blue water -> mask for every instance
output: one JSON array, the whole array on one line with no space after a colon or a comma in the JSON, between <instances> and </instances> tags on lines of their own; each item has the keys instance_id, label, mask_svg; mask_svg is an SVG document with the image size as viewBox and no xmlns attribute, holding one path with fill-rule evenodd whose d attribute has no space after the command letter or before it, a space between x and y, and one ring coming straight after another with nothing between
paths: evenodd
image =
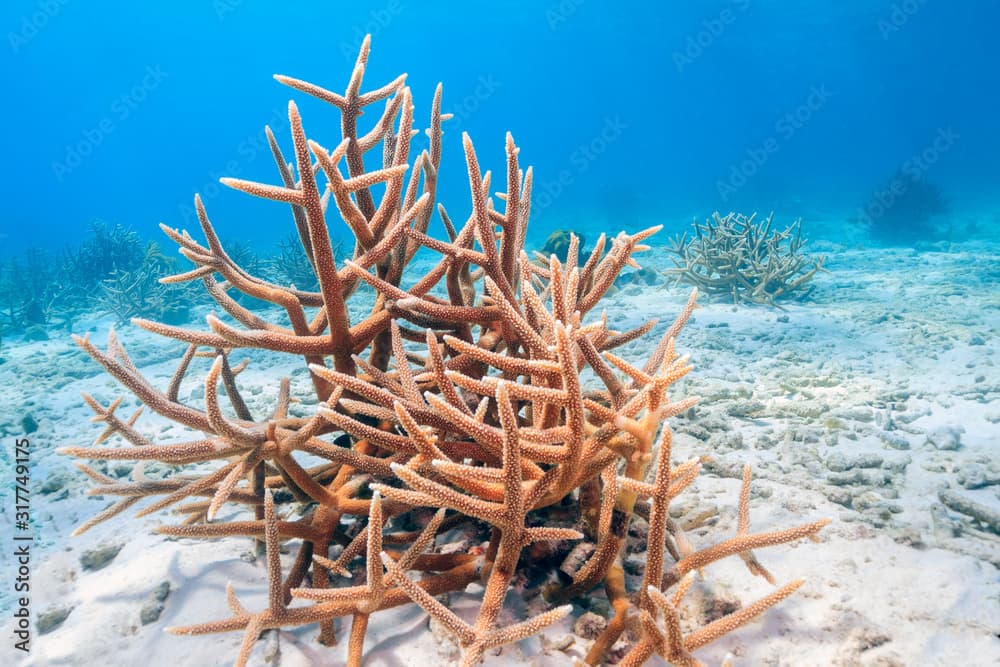
<instances>
[{"instance_id":1,"label":"blue water","mask_svg":"<svg viewBox=\"0 0 1000 667\"><path fill-rule=\"evenodd\" d=\"M985 217L997 209L1000 138L996 122L1000 52L994 37L1000 9L996 2L922 0L789 3L747 0L654 3L581 0L470 3L397 1L280 3L243 0L161 3L60 0L8 0L0 10L5 162L0 236L5 256L33 246L55 248L84 239L94 218L131 226L148 238L159 238L156 223L193 228L192 195L200 191L223 234L267 246L292 229L286 208L223 189L216 180L224 174L269 182L279 181L263 136L264 123L276 129L288 154L286 103L295 97L303 111L307 134L331 148L339 139L339 113L278 84L270 75L283 72L342 92L363 33L374 33L366 88L408 71L420 126L425 126L434 85L444 82L445 108L457 116L447 124L440 199L458 219L470 208L459 133L471 133L485 168L502 172L504 132L511 131L522 148L521 163L536 166L534 234L558 227L633 229L658 221L677 228L714 210L776 210L781 217L853 216L901 165L909 164L941 187L956 212Z\"/></svg>"}]
</instances>

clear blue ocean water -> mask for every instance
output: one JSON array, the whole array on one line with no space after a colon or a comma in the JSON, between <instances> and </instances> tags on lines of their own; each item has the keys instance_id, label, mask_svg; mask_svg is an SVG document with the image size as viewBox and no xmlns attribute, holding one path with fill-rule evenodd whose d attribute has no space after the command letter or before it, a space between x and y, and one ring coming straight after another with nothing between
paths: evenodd
<instances>
[{"instance_id":1,"label":"clear blue ocean water","mask_svg":"<svg viewBox=\"0 0 1000 667\"><path fill-rule=\"evenodd\" d=\"M33 246L54 249L83 240L95 218L130 226L147 238L160 239L156 224L194 228L192 195L201 193L215 222L229 235L268 249L292 228L287 210L220 187L221 175L278 182L262 129L270 124L289 152L287 101L295 97L303 111L307 134L331 146L339 136L339 113L273 81L273 73L288 74L342 92L364 33L374 35L366 86L378 86L407 71L421 128L426 126L434 86L444 82L444 108L456 115L446 128L440 199L454 212L468 211L468 187L460 141L461 131L473 136L485 168L502 171L504 132L511 131L522 148L521 163L535 166L533 237L560 227L614 231L659 223L676 230L715 211L775 211L779 218L830 219L855 219L900 168L934 182L949 200L951 212L996 226L1000 138L997 124L1000 47L994 39L1000 6L988 1L897 0L793 3L759 0L664 2L577 0L474 2L383 0L349 3L216 0L145 3L98 0L9 0L0 11L6 165L2 182L1 254L13 255Z\"/></svg>"}]
</instances>

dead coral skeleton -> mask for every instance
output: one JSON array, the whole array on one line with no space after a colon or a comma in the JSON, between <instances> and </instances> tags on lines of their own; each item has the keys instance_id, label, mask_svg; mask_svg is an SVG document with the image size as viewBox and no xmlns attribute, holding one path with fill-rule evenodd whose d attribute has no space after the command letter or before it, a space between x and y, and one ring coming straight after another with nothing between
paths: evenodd
<instances>
[{"instance_id":1,"label":"dead coral skeleton","mask_svg":"<svg viewBox=\"0 0 1000 667\"><path fill-rule=\"evenodd\" d=\"M267 131L281 180L280 186L224 178L229 187L290 206L296 231L317 278L316 292L278 285L249 273L230 260L199 198L195 202L205 243L177 230L163 228L196 267L169 282L200 281L228 317L208 316L208 332L133 319L135 325L188 345L169 386L160 390L145 378L112 332L104 352L85 337L76 342L149 409L200 434L185 442L157 445L136 426L141 413L118 416L121 398L106 406L86 396L104 430L93 447L67 447L63 453L87 459L137 461L133 481L121 483L80 464L97 484L91 494L121 498L78 529L78 533L145 501L139 516L172 507L183 521L158 528L162 534L187 538L253 537L265 545L270 600L265 610L247 610L229 588L230 618L170 629L179 635L242 631L245 637L235 664L245 665L262 630L317 624L321 644L335 644L334 618L351 618L347 664L361 665L369 616L403 604L417 603L454 635L466 665L476 664L486 651L534 635L571 612L570 601L603 584L615 614L586 659L595 665L628 628L639 638L625 660L638 665L654 652L678 664L697 664L690 652L753 618L796 588L799 581L686 637L679 632L676 607L692 572L730 555L741 556L755 574L766 575L753 550L816 535L823 520L788 530L751 534L747 518L749 471L745 480L737 536L696 551L667 513L669 503L697 476L701 461L671 464L668 419L694 406L695 397L671 402L666 392L692 368L673 341L695 308L696 291L641 367L609 351L651 330L652 323L624 333L609 329L606 318L587 317L656 228L599 240L585 259L574 236L564 258L551 257L543 268L528 261L523 249L531 199L532 169L522 170L513 137L507 134L503 213L492 206L491 183L468 136L463 137L472 202L471 213L459 227L435 199L442 140L441 88L435 92L426 148L409 164L414 126L411 93L402 76L371 92L360 92L370 45L366 39L344 94L279 75L278 81L328 102L341 111L343 139L330 149L308 139L296 104L288 105L295 164L288 164L274 136ZM511 626L498 623L506 594L525 564L520 555L534 543L571 543L586 537L597 544L590 556L570 567L572 582L547 588L548 609ZM281 379L269 415L254 415L241 395L233 351L248 347L303 357L320 407L308 418L291 415L292 383ZM650 522L642 588L627 591L622 566L629 524L638 515ZM475 621L468 623L434 597L480 582L485 586ZM201 356L210 358L202 406L181 401L178 388ZM484 549L435 550L442 532L462 526L483 537ZM352 259L336 263L327 224L341 218L356 238ZM288 323L264 320L229 296L232 289L282 308ZM363 281L376 292L367 318L352 323L346 305ZM404 270L421 247L441 256L421 278L404 282ZM142 476L143 460L186 466L188 471L158 480ZM384 101L384 109L368 133L356 127L362 109ZM364 562L363 584L337 585L358 558ZM448 232L447 243L425 233L435 209ZM363 155L381 147L382 168L367 170ZM282 543L297 554L289 566L280 559ZM584 391L585 372L601 388ZM123 446L103 445L110 437L125 441Z\"/></svg>"},{"instance_id":2,"label":"dead coral skeleton","mask_svg":"<svg viewBox=\"0 0 1000 667\"><path fill-rule=\"evenodd\" d=\"M755 303L773 305L780 298L803 299L812 289L808 284L818 271L822 270L825 257L810 257L802 253L801 221L797 220L784 230L772 229L773 213L762 221L755 221L756 213L749 217L733 212L724 217L717 213L703 224L694 221L694 235L690 238L686 232L670 241L676 267L665 272L677 276L677 281L693 285L707 294L732 297L733 303Z\"/></svg>"}]
</instances>

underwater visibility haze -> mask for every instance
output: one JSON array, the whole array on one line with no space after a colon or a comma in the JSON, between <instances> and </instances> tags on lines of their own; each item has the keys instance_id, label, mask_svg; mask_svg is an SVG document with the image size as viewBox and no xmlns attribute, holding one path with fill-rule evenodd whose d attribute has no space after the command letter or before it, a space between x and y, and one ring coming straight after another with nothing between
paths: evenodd
<instances>
[{"instance_id":1,"label":"underwater visibility haze","mask_svg":"<svg viewBox=\"0 0 1000 667\"><path fill-rule=\"evenodd\" d=\"M976 215L993 205L1000 140L995 129L999 52L990 32L999 10L990 2L813 2L798 6L778 2L614 3L584 1L472 3L294 3L289 6L233 0L142 5L124 2L52 2L8 2L2 65L11 103L5 106L11 151L18 159L5 182L7 252L83 241L94 218L131 226L146 236L158 236L155 224L193 225L192 194L199 192L256 243L273 244L267 212L218 185L219 177L255 178L271 175L272 163L262 129L267 123L278 133L287 133L286 92L271 78L276 72L337 88L366 33L373 33L375 53L369 76L379 80L406 71L417 104L427 106L438 81L444 85L443 109L456 115L446 127L444 149L451 160L460 155L460 133L502 148L502 133L511 130L537 174L535 227L626 225L631 220L653 220L676 227L716 211L777 212L780 218L857 215L905 163L944 190L959 215ZM463 194L464 180L456 168L441 176L447 194ZM336 124L314 104L311 124Z\"/></svg>"},{"instance_id":2,"label":"underwater visibility haze","mask_svg":"<svg viewBox=\"0 0 1000 667\"><path fill-rule=\"evenodd\" d=\"M1000 5L982 0L612 2L598 0L295 2L10 0L1 10L7 158L0 218L0 604L4 665L320 665L1000 665L1000 165L1000 49L995 38Z\"/></svg>"}]
</instances>

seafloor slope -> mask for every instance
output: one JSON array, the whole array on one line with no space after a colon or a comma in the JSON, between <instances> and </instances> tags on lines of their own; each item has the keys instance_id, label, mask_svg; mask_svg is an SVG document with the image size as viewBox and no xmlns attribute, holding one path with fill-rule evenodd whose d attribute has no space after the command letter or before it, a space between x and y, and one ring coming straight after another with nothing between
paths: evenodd
<instances>
[{"instance_id":1,"label":"seafloor slope","mask_svg":"<svg viewBox=\"0 0 1000 667\"><path fill-rule=\"evenodd\" d=\"M691 353L696 370L681 384L682 391L704 397L692 414L674 420L676 459L709 453L714 460L678 506L679 518L708 517L713 537L736 532L735 502L743 463L753 463L755 478L751 515L757 531L830 516L835 521L822 532L822 544L775 549L759 555L781 582L802 575L809 583L759 621L699 653L711 665L729 652L739 665L992 665L1000 663L1000 529L944 506L942 490L1000 512L1000 354L1000 245L966 244L931 251L819 249L831 256L810 302L782 310L704 303L682 335L677 348ZM0 430L8 441L23 431L22 419L29 414L39 428L33 433L34 613L69 610L68 617L46 634L36 633L31 665L136 665L174 667L232 664L241 634L187 638L165 635L162 628L226 616L224 586L231 580L247 606L263 603L245 591L263 591L264 568L243 539L197 543L152 534L168 517L110 521L75 539L68 534L109 502L85 496L89 483L55 447L90 443L99 431L79 395L85 390L109 401L119 390L65 335L43 342L5 340L0 355ZM453 651L413 605L372 618L369 665L444 665ZM685 613L704 616L726 612L734 599L759 598L768 587L731 558L709 569ZM665 327L688 293L665 284L626 287L609 299L608 313L628 313L612 325L621 330L658 315ZM342 665L343 646L327 650L313 642L313 628L269 638L255 647L254 665ZM569 656L583 656L587 643L567 622L490 660L494 663L569 664ZM291 373L294 383L308 381L300 362L251 353L251 368L240 376L249 402L263 404L275 393L278 376ZM152 380L166 383L179 350L142 331L125 327L121 338ZM88 569L80 559L108 546L118 548L113 567ZM4 636L10 636L11 589L0 589ZM109 321L96 319L76 323L103 342ZM160 424L159 438L180 437L178 427L147 415L145 424ZM0 506L5 534L13 527L12 504L7 498ZM662 250L641 256L645 266L669 265ZM110 465L109 476L128 476L131 465ZM0 464L9 480L10 451ZM11 555L4 548L0 561L8 569ZM204 391L193 381L181 393ZM690 534L697 546L703 528ZM641 356L636 346L622 356Z\"/></svg>"}]
</instances>

